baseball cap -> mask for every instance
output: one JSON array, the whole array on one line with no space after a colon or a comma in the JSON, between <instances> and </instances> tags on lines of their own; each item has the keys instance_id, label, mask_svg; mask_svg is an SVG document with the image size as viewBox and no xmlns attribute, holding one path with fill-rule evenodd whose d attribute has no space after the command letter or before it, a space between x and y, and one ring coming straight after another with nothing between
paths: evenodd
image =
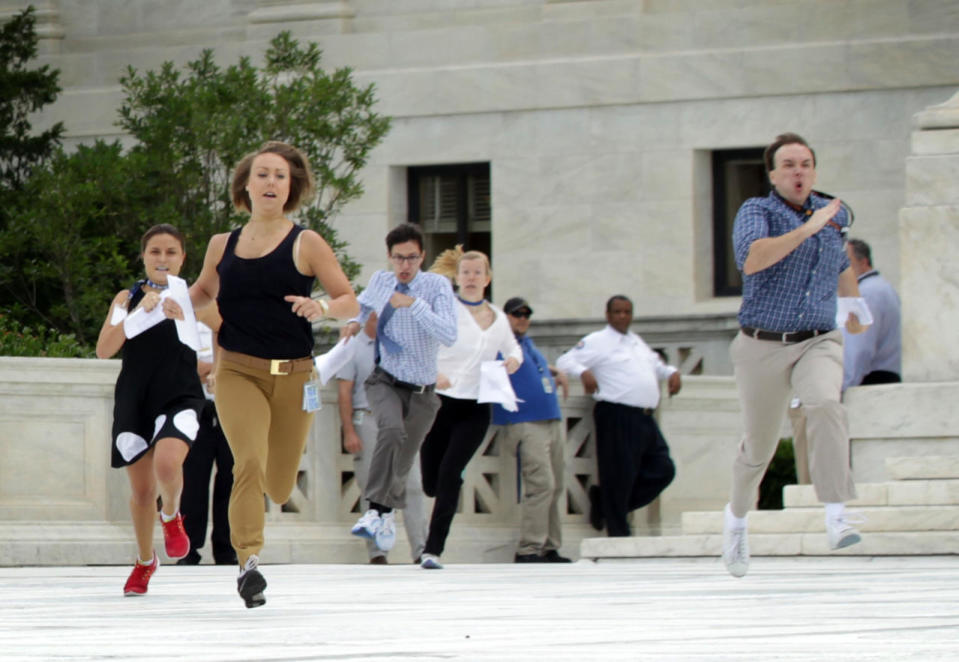
<instances>
[{"instance_id":1,"label":"baseball cap","mask_svg":"<svg viewBox=\"0 0 959 662\"><path fill-rule=\"evenodd\" d=\"M525 308L532 314L533 310L526 300L521 297L513 297L506 301L503 307L503 309L506 314L510 314Z\"/></svg>"}]
</instances>

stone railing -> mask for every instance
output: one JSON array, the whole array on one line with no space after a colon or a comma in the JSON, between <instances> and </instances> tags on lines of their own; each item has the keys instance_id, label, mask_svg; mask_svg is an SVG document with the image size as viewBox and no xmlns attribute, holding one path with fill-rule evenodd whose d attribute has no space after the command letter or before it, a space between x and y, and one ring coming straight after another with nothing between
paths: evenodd
<instances>
[{"instance_id":1,"label":"stone railing","mask_svg":"<svg viewBox=\"0 0 959 662\"><path fill-rule=\"evenodd\" d=\"M120 364L116 360L0 358L0 565L52 562L126 563L132 539L127 505L129 489L124 472L109 469L114 384ZM732 460L742 431L735 385L731 377L686 376L681 394L663 400L657 414L677 467L677 477L654 506L634 515L634 531L638 536L677 530L683 511L721 509L726 500ZM359 561L363 549L346 533L361 507L350 454L343 452L333 385L323 390L323 406L315 419L294 495L285 506L267 505L271 561ZM949 403L959 397L958 383L888 385L850 390L846 397L851 425L854 475L857 481L877 481L886 456L959 453L958 421L953 421ZM461 506L450 541L461 546L447 551L457 560L507 560L518 520L516 459L504 452L494 427L467 468ZM587 487L596 477L590 400L577 390L564 404L567 466L564 535L574 550L582 538L595 534L586 522L588 509ZM91 547L88 556L81 556L76 543L85 537L110 542ZM45 553L60 541L62 552Z\"/></svg>"}]
</instances>

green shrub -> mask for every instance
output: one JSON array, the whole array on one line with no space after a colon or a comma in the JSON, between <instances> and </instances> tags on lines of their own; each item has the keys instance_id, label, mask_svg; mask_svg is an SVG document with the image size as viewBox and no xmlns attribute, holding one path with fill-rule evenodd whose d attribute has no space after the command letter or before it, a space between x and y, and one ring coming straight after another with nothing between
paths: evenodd
<instances>
[{"instance_id":1,"label":"green shrub","mask_svg":"<svg viewBox=\"0 0 959 662\"><path fill-rule=\"evenodd\" d=\"M32 328L21 324L8 316L0 314L0 356L26 356L86 358L92 358L94 353L89 347L85 347L79 343L73 334L65 334L43 327Z\"/></svg>"},{"instance_id":2,"label":"green shrub","mask_svg":"<svg viewBox=\"0 0 959 662\"><path fill-rule=\"evenodd\" d=\"M775 454L760 485L758 508L762 510L777 510L783 508L783 490L784 486L798 483L795 465L794 450L791 437L780 441Z\"/></svg>"}]
</instances>

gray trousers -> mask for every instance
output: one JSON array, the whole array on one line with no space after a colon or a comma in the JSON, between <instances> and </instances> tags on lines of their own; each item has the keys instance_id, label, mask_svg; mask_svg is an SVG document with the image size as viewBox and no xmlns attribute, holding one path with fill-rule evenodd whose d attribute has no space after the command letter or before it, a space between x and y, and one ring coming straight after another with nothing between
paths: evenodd
<instances>
[{"instance_id":1,"label":"gray trousers","mask_svg":"<svg viewBox=\"0 0 959 662\"><path fill-rule=\"evenodd\" d=\"M743 416L744 434L734 463L730 504L734 516L743 517L756 503L759 485L776 449L785 412L793 393L802 401L806 418L809 472L819 500L823 502L844 502L854 499L856 494L850 470L848 428L845 409L840 401L843 372L841 331L836 330L802 342L790 344L754 339L739 332L730 349Z\"/></svg>"},{"instance_id":2,"label":"gray trousers","mask_svg":"<svg viewBox=\"0 0 959 662\"><path fill-rule=\"evenodd\" d=\"M424 549L428 526L425 499L422 486L421 473L418 457L416 456L406 481L406 506L403 510L403 521L411 551L411 558L414 562L420 557ZM361 491L365 488L377 441L377 426L374 418L366 411L361 410L354 412L354 426L364 448L353 456L355 476ZM369 558L387 555L371 540L366 541Z\"/></svg>"},{"instance_id":3,"label":"gray trousers","mask_svg":"<svg viewBox=\"0 0 959 662\"><path fill-rule=\"evenodd\" d=\"M564 442L559 421L534 421L507 425L503 427L504 446L510 453L519 455L523 489L521 508L520 538L517 550L518 554L542 554L551 550L559 550L562 543L560 508L565 492L564 481L565 465Z\"/></svg>"},{"instance_id":4,"label":"gray trousers","mask_svg":"<svg viewBox=\"0 0 959 662\"><path fill-rule=\"evenodd\" d=\"M377 427L377 442L371 460L364 493L367 500L392 508L403 509L407 507L406 496L407 480L422 442L430 429L440 405L439 397L433 392L416 393L392 384L375 370L365 381L366 392Z\"/></svg>"}]
</instances>

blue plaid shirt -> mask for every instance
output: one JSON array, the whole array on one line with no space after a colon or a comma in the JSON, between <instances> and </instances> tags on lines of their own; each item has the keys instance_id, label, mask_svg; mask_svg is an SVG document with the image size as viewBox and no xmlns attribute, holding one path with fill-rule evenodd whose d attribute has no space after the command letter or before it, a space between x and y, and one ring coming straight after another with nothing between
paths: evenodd
<instances>
[{"instance_id":1,"label":"blue plaid shirt","mask_svg":"<svg viewBox=\"0 0 959 662\"><path fill-rule=\"evenodd\" d=\"M440 343L449 347L455 342L457 335L457 321L454 296L449 279L440 275L421 271L410 281L408 294L416 300L411 306L397 309L385 326L387 335L402 347L402 351L392 354L381 349L380 366L399 380L419 385L435 384L437 373L437 356ZM358 297L361 308L360 315L353 320L363 325L373 311L380 315L397 287L397 280L393 271L381 270L374 273L367 287Z\"/></svg>"},{"instance_id":2,"label":"blue plaid shirt","mask_svg":"<svg viewBox=\"0 0 959 662\"><path fill-rule=\"evenodd\" d=\"M806 240L776 264L750 275L743 274L743 299L738 317L740 325L778 332L791 332L805 330L829 330L835 328L838 282L839 275L850 266L843 237L839 230L827 224L822 230ZM752 243L759 239L784 235L798 227L816 210L828 204L829 200L811 193L801 210L794 209L774 191L764 198L750 198L740 207L734 223L733 243L737 265L741 272ZM848 225L848 216L843 208L831 220L842 228Z\"/></svg>"}]
</instances>

